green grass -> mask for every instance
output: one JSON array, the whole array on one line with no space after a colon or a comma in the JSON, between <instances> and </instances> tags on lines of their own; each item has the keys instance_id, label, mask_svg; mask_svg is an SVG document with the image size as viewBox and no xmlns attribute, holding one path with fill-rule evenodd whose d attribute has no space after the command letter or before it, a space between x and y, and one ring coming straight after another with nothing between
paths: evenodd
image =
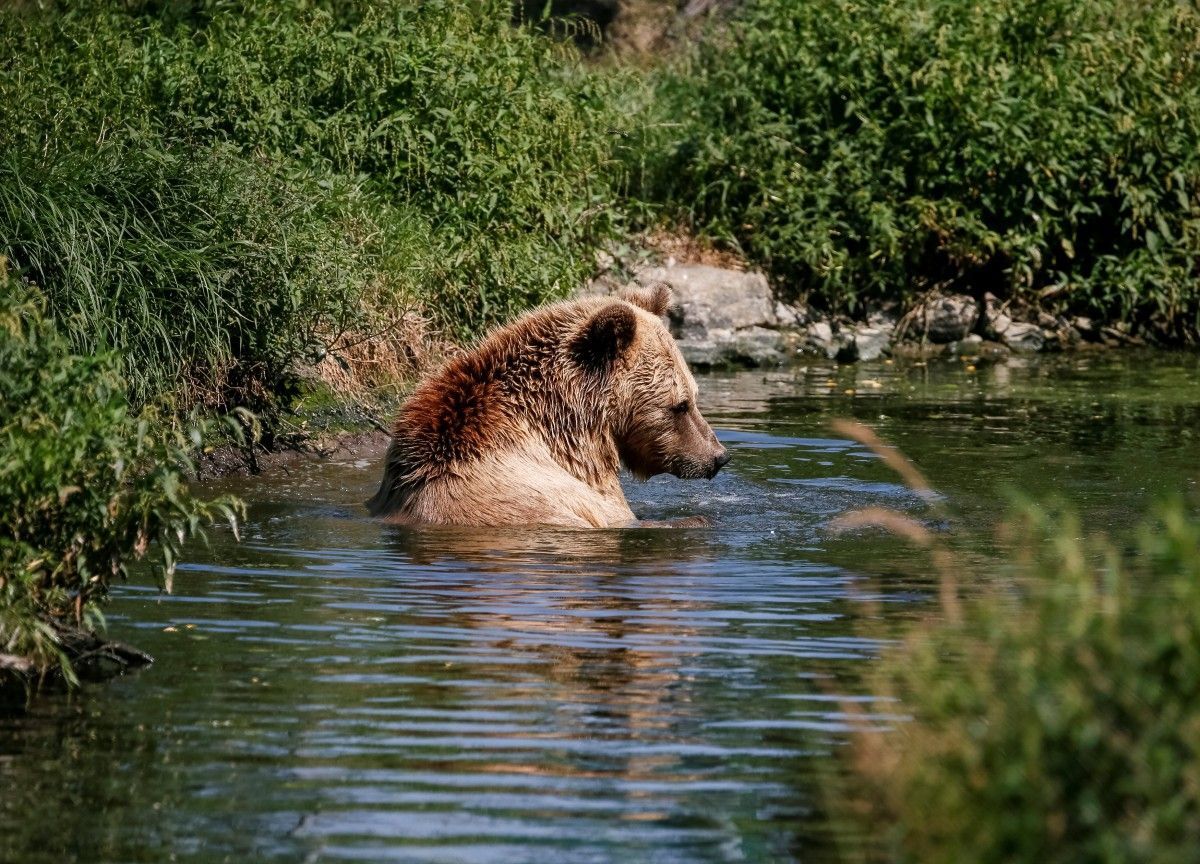
<instances>
[{"instance_id":1,"label":"green grass","mask_svg":"<svg viewBox=\"0 0 1200 864\"><path fill-rule=\"evenodd\" d=\"M341 332L375 332L415 302L440 329L463 339L530 306L568 293L592 270L592 248L609 230L607 162L625 121L613 98L621 76L595 76L580 67L572 49L510 25L508 8L493 4L391 2L360 8L279 1L239 7L217 2L184 5L83 3L49 12L0 10L0 51L11 60L0 74L0 101L21 106L0 130L0 234L12 263L45 289L79 351L116 350L138 402L168 397L184 408L197 403L270 407L271 398L289 392L293 369L335 346Z\"/></svg>"},{"instance_id":2,"label":"green grass","mask_svg":"<svg viewBox=\"0 0 1200 864\"><path fill-rule=\"evenodd\" d=\"M286 388L290 364L315 354L327 338L358 316L357 298L376 273L377 256L361 238L371 233L369 218L356 216L350 192L340 189L319 189L311 177L282 178L271 161L243 157L231 144L179 139L172 141L132 136L44 159L13 149L0 156L0 216L15 259L41 284L76 349L85 353L116 350L124 360L124 374L136 403L170 395L183 409L198 403L217 408L240 404L261 407Z\"/></svg>"},{"instance_id":3,"label":"green grass","mask_svg":"<svg viewBox=\"0 0 1200 864\"><path fill-rule=\"evenodd\" d=\"M1200 332L1200 13L1189 3L1050 0L881 0L752 0L727 29L717 32L685 63L659 76L658 124L639 149L633 194L661 214L729 243L769 268L778 285L827 309L855 312L931 288L994 293L1062 311L1127 322L1164 341L1196 341Z\"/></svg>"}]
</instances>

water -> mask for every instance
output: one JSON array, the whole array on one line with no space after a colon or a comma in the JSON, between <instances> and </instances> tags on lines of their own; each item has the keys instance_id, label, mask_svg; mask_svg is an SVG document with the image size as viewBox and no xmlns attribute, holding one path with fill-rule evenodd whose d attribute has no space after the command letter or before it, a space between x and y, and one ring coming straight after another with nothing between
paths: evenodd
<instances>
[{"instance_id":1,"label":"water","mask_svg":"<svg viewBox=\"0 0 1200 864\"><path fill-rule=\"evenodd\" d=\"M119 588L109 608L110 634L150 651L158 660L150 669L70 695L45 694L25 717L0 719L0 862L268 861L661 862L836 860L837 839L858 829L829 814L839 762L829 757L853 735L844 707L857 701L868 723L888 728L904 721L904 706L874 702L860 677L879 649L863 619L881 617L899 625L930 607L933 580L921 555L878 535L832 536L828 520L855 506L885 505L930 518L920 501L862 446L832 436L827 421L841 415L867 421L924 469L952 516L930 524L979 538L969 548L986 561L990 531L1005 509L1005 486L1076 501L1090 528L1119 532L1165 490L1195 489L1200 470L1200 360L1193 355L1103 355L968 367L958 360L837 367L825 364L700 378L705 410L735 459L712 483L660 479L627 487L636 512L651 519L702 513L714 518L710 529L595 531L404 531L367 520L358 505L378 479L374 460L300 466L284 477L226 481L251 504L242 544L220 531L181 568L172 597L137 582Z\"/></svg>"}]
</instances>

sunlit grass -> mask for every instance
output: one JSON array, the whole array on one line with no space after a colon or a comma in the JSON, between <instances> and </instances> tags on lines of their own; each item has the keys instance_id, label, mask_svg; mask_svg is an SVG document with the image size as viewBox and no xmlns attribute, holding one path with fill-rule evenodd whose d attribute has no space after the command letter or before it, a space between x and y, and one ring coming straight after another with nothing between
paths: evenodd
<instances>
[{"instance_id":1,"label":"sunlit grass","mask_svg":"<svg viewBox=\"0 0 1200 864\"><path fill-rule=\"evenodd\" d=\"M833 310L858 311L934 288L995 294L1059 311L1130 323L1158 339L1195 342L1200 336L1200 221L1200 13L1194 3L1052 0L1034 2L934 0L753 0L680 67L662 76L649 141L638 150L637 196L664 206L660 213L733 245L770 270L780 285Z\"/></svg>"}]
</instances>

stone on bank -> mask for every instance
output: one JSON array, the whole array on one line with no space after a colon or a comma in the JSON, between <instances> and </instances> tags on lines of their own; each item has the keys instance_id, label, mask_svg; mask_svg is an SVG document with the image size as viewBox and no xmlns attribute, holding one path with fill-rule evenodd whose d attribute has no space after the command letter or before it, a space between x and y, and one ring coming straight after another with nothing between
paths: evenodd
<instances>
[{"instance_id":1,"label":"stone on bank","mask_svg":"<svg viewBox=\"0 0 1200 864\"><path fill-rule=\"evenodd\" d=\"M628 280L613 276L611 257L605 262L607 273L586 286L582 293L609 293L631 285L649 286L663 282L671 288L675 301L669 317L670 328L688 364L699 367L779 365L801 354L813 354L839 362L870 361L895 353L916 357L965 351L993 357L1010 352L1035 352L1078 346L1093 330L1092 322L1078 318L1079 324L1045 315L1046 321L1014 321L1007 306L988 293L982 303L967 294L931 294L919 301L900 318L886 312L873 312L866 322L815 315L810 309L778 300L763 273L694 263L677 263L671 258L665 264L633 266Z\"/></svg>"},{"instance_id":2,"label":"stone on bank","mask_svg":"<svg viewBox=\"0 0 1200 864\"><path fill-rule=\"evenodd\" d=\"M632 283L643 287L665 282L671 289L675 300L669 316L670 328L687 363L703 367L737 365L778 365L795 353L796 330L805 320L805 311L777 301L765 276L759 272L735 270L700 264L671 264L634 268ZM603 278L592 283L587 293L608 293L625 286L612 278Z\"/></svg>"}]
</instances>

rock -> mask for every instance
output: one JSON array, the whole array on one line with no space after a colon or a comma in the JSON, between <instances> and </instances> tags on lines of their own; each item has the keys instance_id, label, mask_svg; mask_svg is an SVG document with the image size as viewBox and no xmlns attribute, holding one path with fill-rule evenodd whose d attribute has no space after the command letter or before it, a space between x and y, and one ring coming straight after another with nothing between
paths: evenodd
<instances>
[{"instance_id":1,"label":"rock","mask_svg":"<svg viewBox=\"0 0 1200 864\"><path fill-rule=\"evenodd\" d=\"M1002 343L984 340L976 348L976 355L979 360L997 361L1003 359L1011 354L1011 349Z\"/></svg>"},{"instance_id":2,"label":"rock","mask_svg":"<svg viewBox=\"0 0 1200 864\"><path fill-rule=\"evenodd\" d=\"M787 359L788 353L778 331L756 326L739 330L712 330L703 338L676 340L682 354L690 365L702 367L733 365L749 366L778 365Z\"/></svg>"},{"instance_id":3,"label":"rock","mask_svg":"<svg viewBox=\"0 0 1200 864\"><path fill-rule=\"evenodd\" d=\"M1076 328L1072 322L1063 317L1059 317L1056 321L1056 327L1054 333L1060 348L1065 350L1073 348L1077 346L1083 341L1083 337L1080 331Z\"/></svg>"},{"instance_id":4,"label":"rock","mask_svg":"<svg viewBox=\"0 0 1200 864\"><path fill-rule=\"evenodd\" d=\"M974 329L979 313L979 305L975 299L965 295L942 295L931 299L918 308L913 320L912 330L919 336L923 336L934 343L946 343L959 341Z\"/></svg>"},{"instance_id":5,"label":"rock","mask_svg":"<svg viewBox=\"0 0 1200 864\"><path fill-rule=\"evenodd\" d=\"M1041 328L1037 324L1013 322L1000 334L1001 340L1005 345L1014 351L1023 352L1034 352L1041 351L1045 344L1045 337Z\"/></svg>"},{"instance_id":6,"label":"rock","mask_svg":"<svg viewBox=\"0 0 1200 864\"><path fill-rule=\"evenodd\" d=\"M685 330L735 330L752 326L777 327L776 303L766 279L762 273L731 270L704 265L675 265L640 268L635 274L635 281L644 286L664 282L670 286L676 299L672 316Z\"/></svg>"},{"instance_id":7,"label":"rock","mask_svg":"<svg viewBox=\"0 0 1200 864\"><path fill-rule=\"evenodd\" d=\"M829 359L841 362L854 362L858 357L858 347L855 335L849 328L840 328L835 331L829 321L817 321L807 327L803 349L815 353L822 354Z\"/></svg>"},{"instance_id":8,"label":"rock","mask_svg":"<svg viewBox=\"0 0 1200 864\"><path fill-rule=\"evenodd\" d=\"M832 351L829 358L841 363L852 363L859 359L857 342L854 334L851 330L844 328L835 332Z\"/></svg>"},{"instance_id":9,"label":"rock","mask_svg":"<svg viewBox=\"0 0 1200 864\"><path fill-rule=\"evenodd\" d=\"M946 354L949 346L945 343L938 343L911 341L898 341L893 344L890 350L893 357L911 360L926 360Z\"/></svg>"},{"instance_id":10,"label":"rock","mask_svg":"<svg viewBox=\"0 0 1200 864\"><path fill-rule=\"evenodd\" d=\"M834 338L831 326L827 321L818 321L808 325L806 344L822 353L827 353L831 358L836 352L834 345Z\"/></svg>"},{"instance_id":11,"label":"rock","mask_svg":"<svg viewBox=\"0 0 1200 864\"><path fill-rule=\"evenodd\" d=\"M867 323L869 326L894 328L898 321L898 316L890 309L872 311L868 316Z\"/></svg>"},{"instance_id":12,"label":"rock","mask_svg":"<svg viewBox=\"0 0 1200 864\"><path fill-rule=\"evenodd\" d=\"M1102 341L1108 346L1131 346L1144 344L1142 340L1130 333L1128 325L1124 322L1117 322L1112 325L1100 327L1100 334Z\"/></svg>"},{"instance_id":13,"label":"rock","mask_svg":"<svg viewBox=\"0 0 1200 864\"><path fill-rule=\"evenodd\" d=\"M776 301L774 309L776 319L779 326L796 327L801 327L809 322L809 312L804 307L780 301Z\"/></svg>"},{"instance_id":14,"label":"rock","mask_svg":"<svg viewBox=\"0 0 1200 864\"><path fill-rule=\"evenodd\" d=\"M1013 323L1011 317L1006 314L1002 305L996 297L989 292L984 297L984 332L991 339L1000 341L1005 330Z\"/></svg>"},{"instance_id":15,"label":"rock","mask_svg":"<svg viewBox=\"0 0 1200 864\"><path fill-rule=\"evenodd\" d=\"M726 357L733 362L745 365L778 365L786 359L785 352L781 350L780 333L775 330L755 326L734 331L732 342L725 350Z\"/></svg>"},{"instance_id":16,"label":"rock","mask_svg":"<svg viewBox=\"0 0 1200 864\"><path fill-rule=\"evenodd\" d=\"M890 346L893 328L889 326L884 327L880 326L860 325L853 331L856 359L866 361L874 360L881 356Z\"/></svg>"},{"instance_id":17,"label":"rock","mask_svg":"<svg viewBox=\"0 0 1200 864\"><path fill-rule=\"evenodd\" d=\"M675 300L669 315L671 328L688 363L701 366L778 364L787 357L787 340L779 327L796 326L803 311L776 301L764 274L692 264L669 264L665 266L639 268L635 273L635 282L645 286L664 281L672 290Z\"/></svg>"}]
</instances>

